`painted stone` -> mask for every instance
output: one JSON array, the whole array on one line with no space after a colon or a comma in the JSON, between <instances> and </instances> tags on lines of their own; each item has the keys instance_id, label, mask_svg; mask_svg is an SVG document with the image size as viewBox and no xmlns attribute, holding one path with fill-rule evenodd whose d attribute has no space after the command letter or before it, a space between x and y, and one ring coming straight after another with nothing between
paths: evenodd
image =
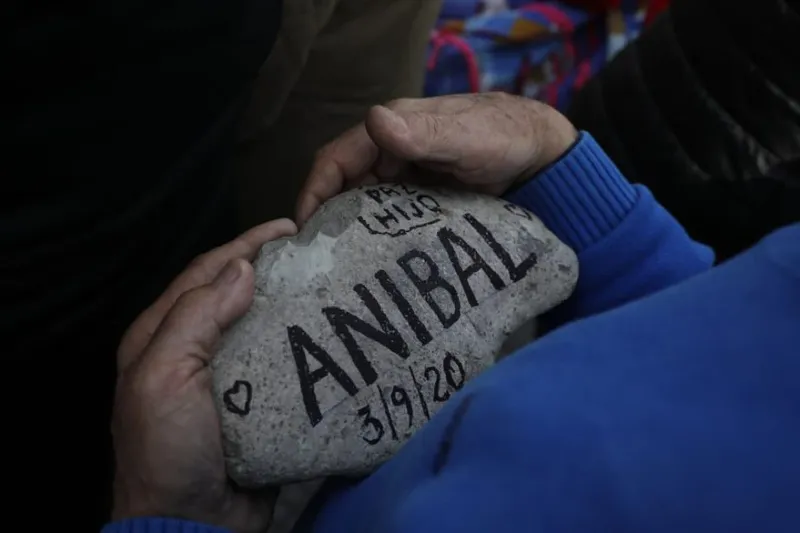
<instances>
[{"instance_id":1,"label":"painted stone","mask_svg":"<svg viewBox=\"0 0 800 533\"><path fill-rule=\"evenodd\" d=\"M369 472L392 455L468 381L493 364L505 338L519 326L568 298L578 278L577 257L528 211L497 198L468 193L393 185L361 187L342 194L325 203L298 235L266 244L255 263L256 293L252 309L225 334L212 365L229 474L240 486L253 487L306 480L331 475L353 475Z\"/></svg>"}]
</instances>

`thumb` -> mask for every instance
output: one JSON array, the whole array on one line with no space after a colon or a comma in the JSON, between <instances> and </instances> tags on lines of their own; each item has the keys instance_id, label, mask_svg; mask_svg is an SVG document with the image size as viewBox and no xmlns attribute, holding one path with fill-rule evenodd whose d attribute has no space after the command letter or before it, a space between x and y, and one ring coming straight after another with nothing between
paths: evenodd
<instances>
[{"instance_id":1,"label":"thumb","mask_svg":"<svg viewBox=\"0 0 800 533\"><path fill-rule=\"evenodd\" d=\"M230 261L211 283L194 289L183 294L177 301L157 330L144 357L153 359L154 364L173 364L179 360L189 357L202 366L209 364L214 354L215 346L224 330L245 313L250 306L254 293L254 273L251 265L246 260L238 258Z\"/></svg>"},{"instance_id":2,"label":"thumb","mask_svg":"<svg viewBox=\"0 0 800 533\"><path fill-rule=\"evenodd\" d=\"M395 111L383 106L374 106L368 113L365 123L366 128L374 143L380 148L401 159L413 162L453 163L459 159L464 147L459 145L459 137L455 135L459 128L454 117L421 111Z\"/></svg>"}]
</instances>

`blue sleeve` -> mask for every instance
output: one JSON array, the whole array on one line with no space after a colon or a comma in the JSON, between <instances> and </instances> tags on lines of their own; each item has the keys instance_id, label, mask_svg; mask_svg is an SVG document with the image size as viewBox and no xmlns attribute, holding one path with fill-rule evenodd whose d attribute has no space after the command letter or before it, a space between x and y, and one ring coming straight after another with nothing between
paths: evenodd
<instances>
[{"instance_id":1,"label":"blue sleeve","mask_svg":"<svg viewBox=\"0 0 800 533\"><path fill-rule=\"evenodd\" d=\"M673 285L711 267L715 256L709 248L692 240L677 221L657 203L647 188L629 183L588 133L582 133L575 145L557 161L524 186L507 195L508 200L535 213L554 234L577 253L580 266L579 280L572 297L548 314L548 326L555 326L605 311ZM102 533L229 533L223 529L177 520L149 518L124 521L106 526ZM333 490L318 501L323 507L336 506L337 498L345 494L347 490ZM326 523L315 524L310 515L308 523L299 530L327 531Z\"/></svg>"},{"instance_id":2,"label":"blue sleeve","mask_svg":"<svg viewBox=\"0 0 800 533\"><path fill-rule=\"evenodd\" d=\"M710 248L692 240L681 226L655 199L646 186L630 184L590 135L583 131L574 146L559 159L522 187L508 194L506 199L535 213L556 236L575 251L579 259L580 276L575 291L569 299L544 317L547 328L556 327L570 321L594 315L648 295L684 280L713 266L714 254Z\"/></svg>"},{"instance_id":3,"label":"blue sleeve","mask_svg":"<svg viewBox=\"0 0 800 533\"><path fill-rule=\"evenodd\" d=\"M100 533L232 533L224 528L173 518L147 517L145 518L135 518L123 520L107 524Z\"/></svg>"},{"instance_id":4,"label":"blue sleeve","mask_svg":"<svg viewBox=\"0 0 800 533\"><path fill-rule=\"evenodd\" d=\"M577 253L580 266L579 280L572 297L548 314L545 329L614 308L677 283L711 267L715 256L709 248L692 240L677 221L657 203L647 188L629 183L588 133L582 133L575 145L558 160L522 187L506 195L506 199L535 213L554 234ZM340 513L358 509L360 500L367 497L357 484L341 486L330 484L320 492L296 529L296 533L337 531L341 529ZM378 493L378 509L391 510L392 500Z\"/></svg>"}]
</instances>

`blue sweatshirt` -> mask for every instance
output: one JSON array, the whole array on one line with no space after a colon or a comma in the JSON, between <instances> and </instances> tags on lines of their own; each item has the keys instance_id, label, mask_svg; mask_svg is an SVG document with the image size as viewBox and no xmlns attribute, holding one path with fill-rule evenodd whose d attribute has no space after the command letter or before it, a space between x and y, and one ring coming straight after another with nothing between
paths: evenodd
<instances>
[{"instance_id":1,"label":"blue sweatshirt","mask_svg":"<svg viewBox=\"0 0 800 533\"><path fill-rule=\"evenodd\" d=\"M574 295L548 316L555 329L471 381L387 463L364 480L328 493L304 528L315 533L553 533L557 532L740 533L800 531L800 307L800 223L781 229L741 256L713 269L713 252L691 239L644 187L630 185L587 133L569 152L527 185L509 194L510 200L536 213L553 232L578 253L582 272ZM222 529L166 518L139 518L107 525L104 533L221 533Z\"/></svg>"}]
</instances>

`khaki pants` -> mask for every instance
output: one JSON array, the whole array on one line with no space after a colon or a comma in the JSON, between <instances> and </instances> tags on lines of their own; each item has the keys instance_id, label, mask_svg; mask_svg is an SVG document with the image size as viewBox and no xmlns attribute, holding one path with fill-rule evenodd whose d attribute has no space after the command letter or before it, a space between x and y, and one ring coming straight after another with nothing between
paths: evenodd
<instances>
[{"instance_id":1,"label":"khaki pants","mask_svg":"<svg viewBox=\"0 0 800 533\"><path fill-rule=\"evenodd\" d=\"M285 0L281 33L257 80L249 110L242 123L241 138L232 164L239 191L240 224L243 230L264 221L284 216L293 217L296 198L310 168L316 151L339 134L362 120L370 106L396 98L420 96L423 88L425 55L428 38L441 6L441 0Z\"/></svg>"}]
</instances>

